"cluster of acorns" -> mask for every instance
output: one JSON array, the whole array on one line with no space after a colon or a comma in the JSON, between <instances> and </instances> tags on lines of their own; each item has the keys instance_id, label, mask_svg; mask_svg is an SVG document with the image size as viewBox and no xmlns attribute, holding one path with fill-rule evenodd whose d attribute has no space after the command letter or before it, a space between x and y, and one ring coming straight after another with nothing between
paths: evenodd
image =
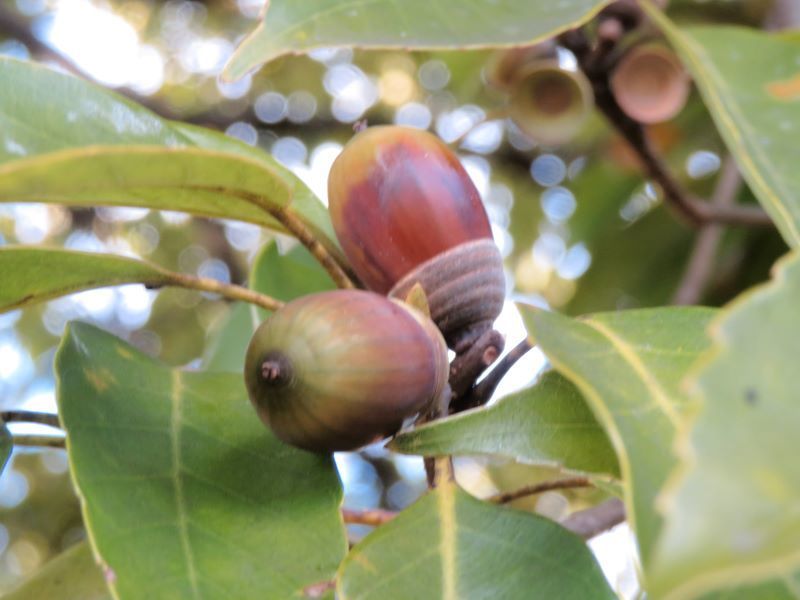
<instances>
[{"instance_id":1,"label":"cluster of acorns","mask_svg":"<svg viewBox=\"0 0 800 600\"><path fill-rule=\"evenodd\" d=\"M515 124L534 141L547 145L558 145L569 141L579 133L594 104L593 85L582 71L565 68L559 58L556 43L550 41L531 46L514 48L497 53L487 68L486 79L491 86L508 94L508 114ZM625 34L639 26L644 16L635 0L623 0L612 3L600 14L593 41L595 46L608 48L606 60L602 62L603 73L609 75L607 84L617 104L633 120L643 124L653 124L668 121L677 115L685 105L690 91L690 80L679 59L668 47L658 42L626 38Z\"/></svg>"},{"instance_id":2,"label":"cluster of acorns","mask_svg":"<svg viewBox=\"0 0 800 600\"><path fill-rule=\"evenodd\" d=\"M369 290L340 290L309 295L292 301L275 313L257 329L247 351L245 377L248 393L262 420L285 442L312 451L327 452L354 449L396 433L405 420L432 407L446 387L449 375L447 346L461 353L488 330L501 310L506 290L501 257L492 239L490 225L478 192L454 153L433 134L402 127L374 127L356 134L333 164L328 183L330 212L336 235L353 270ZM421 288L429 306L430 318L404 301Z\"/></svg>"}]
</instances>

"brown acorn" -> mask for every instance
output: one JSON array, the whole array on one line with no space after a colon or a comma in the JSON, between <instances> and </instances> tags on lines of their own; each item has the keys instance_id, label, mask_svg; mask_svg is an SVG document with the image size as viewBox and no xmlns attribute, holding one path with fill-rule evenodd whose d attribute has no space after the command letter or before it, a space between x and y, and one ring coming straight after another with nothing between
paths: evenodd
<instances>
[{"instance_id":1,"label":"brown acorn","mask_svg":"<svg viewBox=\"0 0 800 600\"><path fill-rule=\"evenodd\" d=\"M668 121L678 114L685 105L690 91L690 79L678 57L666 47L655 44L646 44L635 47L626 53L616 66L610 80L612 93L618 104L628 116L641 123L650 124Z\"/></svg>"},{"instance_id":2,"label":"brown acorn","mask_svg":"<svg viewBox=\"0 0 800 600\"><path fill-rule=\"evenodd\" d=\"M555 60L542 60L529 65L524 75L519 78L509 101L509 114L518 127L536 141L549 145L557 145L567 142L577 134L590 114L594 100L590 82L582 72L562 69Z\"/></svg>"},{"instance_id":3,"label":"brown acorn","mask_svg":"<svg viewBox=\"0 0 800 600\"><path fill-rule=\"evenodd\" d=\"M386 126L369 128L355 135L334 163L329 176L329 210L338 239L353 269L369 289L403 299L417 282L427 295L432 317L451 346L457 349L487 330L502 308L505 290L502 258L492 239L491 228L478 191L454 153L436 137L429 133L405 127Z\"/></svg>"},{"instance_id":4,"label":"brown acorn","mask_svg":"<svg viewBox=\"0 0 800 600\"><path fill-rule=\"evenodd\" d=\"M281 440L298 447L317 452L352 450L395 433L406 419L426 409L442 393L448 377L447 349L439 331L429 319L403 303L362 290L338 290L306 296L288 303L262 323L251 340L246 356L245 381L249 396L261 418Z\"/></svg>"}]
</instances>

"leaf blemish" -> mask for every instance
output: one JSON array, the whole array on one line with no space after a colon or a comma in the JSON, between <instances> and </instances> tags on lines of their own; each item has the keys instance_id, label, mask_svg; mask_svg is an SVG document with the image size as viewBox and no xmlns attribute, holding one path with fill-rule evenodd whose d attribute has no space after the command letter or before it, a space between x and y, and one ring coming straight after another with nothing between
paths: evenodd
<instances>
[{"instance_id":1,"label":"leaf blemish","mask_svg":"<svg viewBox=\"0 0 800 600\"><path fill-rule=\"evenodd\" d=\"M744 398L746 403L751 406L755 406L758 401L758 391L754 388L747 388L745 391Z\"/></svg>"},{"instance_id":2,"label":"leaf blemish","mask_svg":"<svg viewBox=\"0 0 800 600\"><path fill-rule=\"evenodd\" d=\"M768 94L774 98L781 101L795 101L800 100L800 72L789 79L771 82L765 86Z\"/></svg>"},{"instance_id":3,"label":"leaf blemish","mask_svg":"<svg viewBox=\"0 0 800 600\"><path fill-rule=\"evenodd\" d=\"M121 345L117 345L116 350L117 354L123 358L128 359L133 359L134 357L133 355L128 349Z\"/></svg>"},{"instance_id":4,"label":"leaf blemish","mask_svg":"<svg viewBox=\"0 0 800 600\"><path fill-rule=\"evenodd\" d=\"M113 374L109 370L104 368L98 370L86 368L84 370L84 374L87 380L94 389L99 393L106 392L111 386L117 382Z\"/></svg>"}]
</instances>

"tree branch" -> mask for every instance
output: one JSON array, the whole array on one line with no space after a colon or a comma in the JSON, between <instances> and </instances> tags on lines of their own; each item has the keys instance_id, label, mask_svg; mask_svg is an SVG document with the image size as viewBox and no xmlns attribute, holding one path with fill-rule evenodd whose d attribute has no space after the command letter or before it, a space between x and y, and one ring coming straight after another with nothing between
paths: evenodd
<instances>
[{"instance_id":1,"label":"tree branch","mask_svg":"<svg viewBox=\"0 0 800 600\"><path fill-rule=\"evenodd\" d=\"M62 427L56 414L35 411L19 410L10 410L0 413L0 420L5 423L18 422L34 423L41 424L56 428Z\"/></svg>"},{"instance_id":2,"label":"tree branch","mask_svg":"<svg viewBox=\"0 0 800 600\"><path fill-rule=\"evenodd\" d=\"M343 521L349 524L358 524L376 527L385 523L396 517L398 513L394 511L379 509L356 510L352 509L342 508L341 510Z\"/></svg>"},{"instance_id":3,"label":"tree branch","mask_svg":"<svg viewBox=\"0 0 800 600\"><path fill-rule=\"evenodd\" d=\"M497 494L485 499L485 501L498 504L505 504L521 498L540 494L549 491L564 489L594 487L593 483L586 477L577 477L573 478L557 480L526 486L510 492Z\"/></svg>"},{"instance_id":4,"label":"tree branch","mask_svg":"<svg viewBox=\"0 0 800 600\"><path fill-rule=\"evenodd\" d=\"M623 502L617 498L613 498L595 506L572 514L562 521L561 525L585 539L591 538L625 521L625 510Z\"/></svg>"},{"instance_id":5,"label":"tree branch","mask_svg":"<svg viewBox=\"0 0 800 600\"><path fill-rule=\"evenodd\" d=\"M697 304L702 298L713 269L714 261L724 230L720 224L708 224L697 235L692 252L680 284L673 297L673 304L680 305L690 305ZM712 206L729 206L734 202L742 183L742 179L735 162L732 157L728 156L724 159L712 196L711 201Z\"/></svg>"},{"instance_id":6,"label":"tree branch","mask_svg":"<svg viewBox=\"0 0 800 600\"><path fill-rule=\"evenodd\" d=\"M645 128L625 114L612 94L609 79L613 65L606 61L597 61L583 31L574 30L564 33L560 38L562 44L573 52L581 68L591 83L595 98L595 104L614 128L636 153L646 173L662 190L665 203L692 226L699 226L709 223L754 226L774 226L770 217L759 206L714 206L692 196L672 174L654 148Z\"/></svg>"},{"instance_id":7,"label":"tree branch","mask_svg":"<svg viewBox=\"0 0 800 600\"><path fill-rule=\"evenodd\" d=\"M13 446L42 447L65 448L65 437L42 435L12 435Z\"/></svg>"},{"instance_id":8,"label":"tree branch","mask_svg":"<svg viewBox=\"0 0 800 600\"><path fill-rule=\"evenodd\" d=\"M206 292L219 294L230 299L242 301L257 305L270 311L274 311L282 307L284 303L276 299L239 285L223 283L215 279L188 275L183 273L167 272L170 285Z\"/></svg>"},{"instance_id":9,"label":"tree branch","mask_svg":"<svg viewBox=\"0 0 800 600\"><path fill-rule=\"evenodd\" d=\"M526 338L506 354L487 375L484 379L477 384L465 395L455 401L450 412L456 413L483 405L489 401L500 382L514 364L532 348L530 341Z\"/></svg>"}]
</instances>

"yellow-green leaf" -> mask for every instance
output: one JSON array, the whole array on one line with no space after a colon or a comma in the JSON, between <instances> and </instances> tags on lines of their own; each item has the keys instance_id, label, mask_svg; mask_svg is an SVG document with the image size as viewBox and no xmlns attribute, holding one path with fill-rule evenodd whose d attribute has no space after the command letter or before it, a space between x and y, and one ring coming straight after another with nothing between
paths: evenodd
<instances>
[{"instance_id":1,"label":"yellow-green leaf","mask_svg":"<svg viewBox=\"0 0 800 600\"><path fill-rule=\"evenodd\" d=\"M469 411L427 424L397 436L389 445L390 449L404 453L431 456L453 454L487 454L503 456L525 463L558 467L577 472L617 476L619 469L614 451L604 431L573 384L558 373L545 373L535 386L501 399L491 406Z\"/></svg>"},{"instance_id":2,"label":"yellow-green leaf","mask_svg":"<svg viewBox=\"0 0 800 600\"><path fill-rule=\"evenodd\" d=\"M30 201L82 205L134 206L183 211L197 215L241 220L284 231L279 214L284 210L304 223L330 251L340 254L326 209L297 177L265 152L213 131L162 119L148 110L112 92L72 76L31 63L0 56L0 178L0 202Z\"/></svg>"},{"instance_id":3,"label":"yellow-green leaf","mask_svg":"<svg viewBox=\"0 0 800 600\"><path fill-rule=\"evenodd\" d=\"M154 286L167 285L170 281L170 273L154 265L134 259L111 255L80 252L54 248L0 247L0 271L2 278L0 289L0 313L87 289L131 283L142 283Z\"/></svg>"},{"instance_id":4,"label":"yellow-green leaf","mask_svg":"<svg viewBox=\"0 0 800 600\"><path fill-rule=\"evenodd\" d=\"M800 463L799 456L800 407L796 377L800 345L800 253L779 262L773 282L746 293L723 310L712 326L714 346L704 357L692 385L700 408L695 421L682 439L680 449L683 460L661 502L667 516L652 567L652 590L660 597L691 598L713 589L780 580L794 582L791 588L797 596L800 588L796 573L800 572Z\"/></svg>"},{"instance_id":5,"label":"yellow-green leaf","mask_svg":"<svg viewBox=\"0 0 800 600\"><path fill-rule=\"evenodd\" d=\"M270 0L262 24L241 43L223 72L227 78L236 79L253 69L284 54L304 52L326 46L355 46L364 48L451 49L502 47L527 44L551 37L586 21L606 4L608 0L504 0L469 2L458 0L404 0L400 2L391 0Z\"/></svg>"},{"instance_id":6,"label":"yellow-green leaf","mask_svg":"<svg viewBox=\"0 0 800 600\"><path fill-rule=\"evenodd\" d=\"M558 314L520 305L529 333L555 367L578 387L607 433L616 450L622 475L628 518L636 534L643 565L649 566L654 542L661 528L661 518L655 507L656 497L677 461L672 452L673 442L687 403L679 385L688 369L709 344L704 329L715 311L701 308L667 308L601 313L580 319L570 319Z\"/></svg>"},{"instance_id":7,"label":"yellow-green leaf","mask_svg":"<svg viewBox=\"0 0 800 600\"><path fill-rule=\"evenodd\" d=\"M490 598L524 598L528 600L610 600L616 598L584 541L555 523L539 516L481 502L462 491L450 482L424 496L390 522L381 526L353 549L341 565L337 589L340 600L398 600L417 599L466 600Z\"/></svg>"},{"instance_id":8,"label":"yellow-green leaf","mask_svg":"<svg viewBox=\"0 0 800 600\"><path fill-rule=\"evenodd\" d=\"M111 600L112 598L100 567L94 561L88 542L81 542L52 559L13 590L3 596L3 600L43 600L48 599L69 600Z\"/></svg>"}]
</instances>

